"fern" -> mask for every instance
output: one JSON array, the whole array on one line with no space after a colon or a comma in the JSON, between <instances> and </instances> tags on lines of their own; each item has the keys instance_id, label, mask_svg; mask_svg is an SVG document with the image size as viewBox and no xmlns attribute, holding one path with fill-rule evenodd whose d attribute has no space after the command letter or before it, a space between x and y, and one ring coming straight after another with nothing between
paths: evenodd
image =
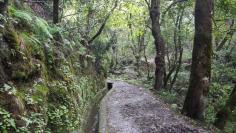
<instances>
[{"instance_id":1,"label":"fern","mask_svg":"<svg viewBox=\"0 0 236 133\"><path fill-rule=\"evenodd\" d=\"M12 16L22 21L30 23L33 19L32 18L32 14L24 11L18 10L16 10L12 9Z\"/></svg>"},{"instance_id":2,"label":"fern","mask_svg":"<svg viewBox=\"0 0 236 133\"><path fill-rule=\"evenodd\" d=\"M34 31L36 35L43 35L43 36L52 38L52 36L50 32L49 31L50 28L48 24L45 20L42 19L37 17L35 21L34 27Z\"/></svg>"},{"instance_id":3,"label":"fern","mask_svg":"<svg viewBox=\"0 0 236 133\"><path fill-rule=\"evenodd\" d=\"M53 37L51 33L50 32L51 29L47 22L43 19L39 17L37 17L30 13L25 11L20 10L16 10L12 9L11 12L12 16L18 20L18 21L24 25L25 25L31 28L33 32L36 36L38 39L43 40L46 38L51 38Z\"/></svg>"},{"instance_id":4,"label":"fern","mask_svg":"<svg viewBox=\"0 0 236 133\"><path fill-rule=\"evenodd\" d=\"M27 48L31 54L36 55L41 55L42 49L42 44L39 39L34 36L30 36L26 34L22 34L22 36L26 44Z\"/></svg>"}]
</instances>

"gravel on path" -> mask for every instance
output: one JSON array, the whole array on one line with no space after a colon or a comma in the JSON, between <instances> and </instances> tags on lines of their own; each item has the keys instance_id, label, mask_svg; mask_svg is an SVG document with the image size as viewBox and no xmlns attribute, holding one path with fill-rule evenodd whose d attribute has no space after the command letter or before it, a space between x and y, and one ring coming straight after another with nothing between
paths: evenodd
<instances>
[{"instance_id":1,"label":"gravel on path","mask_svg":"<svg viewBox=\"0 0 236 133\"><path fill-rule=\"evenodd\" d=\"M99 115L100 118L99 123L99 129L100 133L208 133L209 131L195 125L180 115L178 115L169 109L167 105L157 98L149 91L139 87L120 81L114 81L113 89L105 96L101 103Z\"/></svg>"}]
</instances>

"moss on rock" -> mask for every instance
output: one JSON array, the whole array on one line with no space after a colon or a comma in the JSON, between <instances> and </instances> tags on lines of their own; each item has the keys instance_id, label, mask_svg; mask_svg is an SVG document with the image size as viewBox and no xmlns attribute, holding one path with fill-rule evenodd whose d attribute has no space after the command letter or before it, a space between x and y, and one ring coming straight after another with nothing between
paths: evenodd
<instances>
[{"instance_id":1,"label":"moss on rock","mask_svg":"<svg viewBox=\"0 0 236 133\"><path fill-rule=\"evenodd\" d=\"M8 94L12 92L8 90L0 91L0 105L6 112L10 114L9 119L12 118L16 124L15 128L11 126L7 131L18 132L69 132L80 128L81 125L85 122L84 117L87 111L87 106L95 100L94 98L104 85L103 81L105 80L103 75L98 75L95 71L93 58L77 52L76 47L64 45L64 37L58 32L54 31L54 40L51 36L50 27L43 19L37 19L38 24L30 23L29 27L31 28L23 30L16 25L14 26L10 21L5 25L3 36L4 40L0 42L4 48L0 50L0 63L0 74L2 73L10 77L0 76L0 85L10 81L16 92L13 96ZM17 15L27 15L27 11ZM39 36L39 35L47 33L47 36ZM15 16L17 21L20 18ZM30 15L31 18L36 16ZM23 24L24 26L24 22L18 21ZM0 132L3 131L0 127ZM5 99L11 99L8 101Z\"/></svg>"}]
</instances>

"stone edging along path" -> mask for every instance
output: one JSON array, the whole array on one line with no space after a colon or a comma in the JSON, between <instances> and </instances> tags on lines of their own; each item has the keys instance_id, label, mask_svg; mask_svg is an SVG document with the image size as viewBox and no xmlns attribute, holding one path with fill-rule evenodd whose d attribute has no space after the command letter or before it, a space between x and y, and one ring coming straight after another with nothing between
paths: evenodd
<instances>
[{"instance_id":1,"label":"stone edging along path","mask_svg":"<svg viewBox=\"0 0 236 133\"><path fill-rule=\"evenodd\" d=\"M188 121L182 116L176 114L169 109L162 101L155 97L148 91L142 88L120 81L114 81L113 89L106 95L102 101L100 106L99 119L99 132L102 133L210 133L210 131L197 126Z\"/></svg>"}]
</instances>

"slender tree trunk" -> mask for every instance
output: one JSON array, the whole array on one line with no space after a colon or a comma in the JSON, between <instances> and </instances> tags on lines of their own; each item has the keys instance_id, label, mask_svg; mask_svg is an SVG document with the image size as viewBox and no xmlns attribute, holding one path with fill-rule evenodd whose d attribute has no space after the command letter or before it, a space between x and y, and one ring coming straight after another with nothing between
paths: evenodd
<instances>
[{"instance_id":1,"label":"slender tree trunk","mask_svg":"<svg viewBox=\"0 0 236 133\"><path fill-rule=\"evenodd\" d=\"M232 92L224 108L219 111L216 116L217 119L216 120L214 124L217 127L222 130L223 130L229 117L234 109L236 108L236 83L234 89Z\"/></svg>"},{"instance_id":2,"label":"slender tree trunk","mask_svg":"<svg viewBox=\"0 0 236 133\"><path fill-rule=\"evenodd\" d=\"M219 51L224 48L225 45L227 41L231 41L230 40L233 36L236 31L236 30L230 30L224 38L217 47L216 50L217 51Z\"/></svg>"},{"instance_id":3,"label":"slender tree trunk","mask_svg":"<svg viewBox=\"0 0 236 133\"><path fill-rule=\"evenodd\" d=\"M137 65L137 68L138 76L141 76L140 68L141 64L140 65L142 54L142 53L144 50L145 45L144 47L145 43L144 45L145 41L146 29L146 27L145 27L142 35L139 36L139 40L137 50L138 48L137 53L138 51L137 55L138 59L137 57L137 63L136 61Z\"/></svg>"},{"instance_id":4,"label":"slender tree trunk","mask_svg":"<svg viewBox=\"0 0 236 133\"><path fill-rule=\"evenodd\" d=\"M182 41L181 32L181 27L184 13L185 9L184 7L181 8L184 8L179 11L180 12L180 16L179 21L177 26L178 28L178 40L177 38L178 46L179 57L178 60L176 70L172 80L170 82L170 91L173 87L173 86L175 83L178 76L178 74L180 70L182 65L182 61L183 51L182 44L181 39Z\"/></svg>"},{"instance_id":5,"label":"slender tree trunk","mask_svg":"<svg viewBox=\"0 0 236 133\"><path fill-rule=\"evenodd\" d=\"M156 63L155 77L155 81L154 88L155 90L159 90L163 89L165 73L165 48L162 36L161 37L160 20L160 0L151 0L150 15L150 16L152 23L152 32L155 42L156 52L155 65Z\"/></svg>"},{"instance_id":6,"label":"slender tree trunk","mask_svg":"<svg viewBox=\"0 0 236 133\"><path fill-rule=\"evenodd\" d=\"M141 41L141 36L139 36L138 39L137 46L135 48L135 52L136 50L134 57L135 55L135 62L136 70L138 74L138 77L141 76L140 69L140 63L141 57L140 53L141 55L140 51Z\"/></svg>"},{"instance_id":7,"label":"slender tree trunk","mask_svg":"<svg viewBox=\"0 0 236 133\"><path fill-rule=\"evenodd\" d=\"M59 22L59 0L53 0L53 23L56 24Z\"/></svg>"},{"instance_id":8,"label":"slender tree trunk","mask_svg":"<svg viewBox=\"0 0 236 133\"><path fill-rule=\"evenodd\" d=\"M229 29L225 36L224 37L217 46L216 49L216 51L219 51L223 48L227 41L229 41L230 44L230 40L231 40L233 36L236 31L234 28L233 30L234 24L234 20L232 20L232 24L231 24Z\"/></svg>"},{"instance_id":9,"label":"slender tree trunk","mask_svg":"<svg viewBox=\"0 0 236 133\"><path fill-rule=\"evenodd\" d=\"M182 49L181 47L180 52L178 63L175 74L174 74L173 78L170 83L170 88L169 88L171 91L176 81L180 70L182 65L182 61L183 51L183 47Z\"/></svg>"},{"instance_id":10,"label":"slender tree trunk","mask_svg":"<svg viewBox=\"0 0 236 133\"><path fill-rule=\"evenodd\" d=\"M147 69L147 80L151 79L150 78L150 68L149 64L146 53L146 46L144 46L144 57Z\"/></svg>"},{"instance_id":11,"label":"slender tree trunk","mask_svg":"<svg viewBox=\"0 0 236 133\"><path fill-rule=\"evenodd\" d=\"M8 0L4 0L3 2L0 2L0 14L5 15L7 10L8 2Z\"/></svg>"},{"instance_id":12,"label":"slender tree trunk","mask_svg":"<svg viewBox=\"0 0 236 133\"><path fill-rule=\"evenodd\" d=\"M202 118L203 120L204 101L204 97L207 92L208 92L209 84L211 76L211 67L212 45L212 22L211 17L212 19L213 0L196 0L195 13L195 29L194 46L192 56L192 63L189 88L187 94L182 112L184 114L192 118L201 120Z\"/></svg>"},{"instance_id":13,"label":"slender tree trunk","mask_svg":"<svg viewBox=\"0 0 236 133\"><path fill-rule=\"evenodd\" d=\"M167 62L167 66L166 70L168 67L168 71L172 70L171 69L171 63L170 52L168 47L166 47L166 54ZM167 43L167 45L168 45L168 44Z\"/></svg>"},{"instance_id":14,"label":"slender tree trunk","mask_svg":"<svg viewBox=\"0 0 236 133\"><path fill-rule=\"evenodd\" d=\"M148 61L147 52L146 54L147 47L149 43L150 37L150 35L148 35L148 39L146 39L146 41L144 45L144 50L143 51L144 53L143 54L145 61L147 69L147 80L150 80L151 76L150 75L150 65ZM149 20L150 22L150 19ZM148 21L148 23L149 23L149 22ZM147 24L146 23L146 25L147 25ZM147 29L146 30L147 32Z\"/></svg>"},{"instance_id":15,"label":"slender tree trunk","mask_svg":"<svg viewBox=\"0 0 236 133\"><path fill-rule=\"evenodd\" d=\"M172 64L171 61L168 62L170 67L167 75L164 81L164 88L167 89L168 87L168 82L171 81L171 77L172 75L175 71L177 67L178 50L177 43L178 43L177 40L179 36L178 31L178 24L179 26L181 16L179 14L176 19L177 20L174 20L175 27L174 30L174 34L173 38L175 50L174 53L174 57L173 61L174 60Z\"/></svg>"}]
</instances>

